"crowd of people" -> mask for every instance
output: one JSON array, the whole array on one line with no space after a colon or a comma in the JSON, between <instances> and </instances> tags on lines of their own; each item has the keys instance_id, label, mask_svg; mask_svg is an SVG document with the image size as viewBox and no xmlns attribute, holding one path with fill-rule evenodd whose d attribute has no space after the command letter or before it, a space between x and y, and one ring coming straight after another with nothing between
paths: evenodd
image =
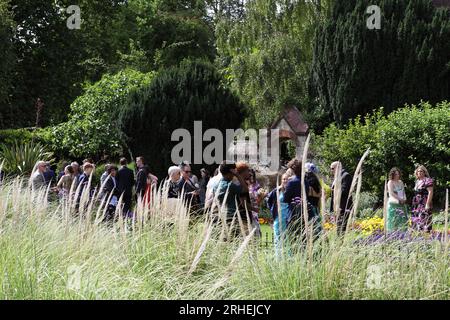
<instances>
[{"instance_id":1,"label":"crowd of people","mask_svg":"<svg viewBox=\"0 0 450 320\"><path fill-rule=\"evenodd\" d=\"M333 181L329 188L320 176L317 167L311 162L303 164L299 159L294 159L289 162L278 186L269 192L260 186L256 178L256 172L246 162L222 162L212 176L206 168L200 170L200 179L193 174L191 165L187 161L169 168L164 189L168 198L182 200L189 206L190 212L200 214L209 213L213 219L220 220L232 230L228 234L244 236L256 228L255 234L260 236L259 215L262 206L267 206L273 217L274 240L277 247L285 235L301 236L305 234L304 222L313 227L313 233L316 237L321 231L322 224L320 211L321 199L325 199L324 191L328 188L331 197L329 210L336 218L337 231L340 236L346 232L352 204L351 185L353 179L338 160L329 166ZM100 180L99 199L106 208L106 220L113 220L121 196L123 216L132 216L133 203L141 201L147 206L151 201L153 192L157 190L158 178L150 172L143 157L136 157L136 173L128 167L127 158L120 158L120 168L112 164L106 165ZM432 227L431 216L433 189L433 182L424 166L419 166L415 172L416 179L411 214L408 214L406 195L399 168L394 168L389 172L388 191L388 202L386 228L388 232L407 229L410 217L414 229L430 232ZM63 201L76 192L78 204L84 189L88 186L94 167L92 159L85 159L81 166L76 162L70 163L56 176L47 162L39 161L30 179L31 186L35 189L49 187ZM94 194L96 186L90 185L89 195ZM304 212L303 191L306 196L306 212ZM304 165L305 176L302 182L301 174ZM48 186L54 180L54 186ZM336 195L339 201L333 200Z\"/></svg>"},{"instance_id":2,"label":"crowd of people","mask_svg":"<svg viewBox=\"0 0 450 320\"><path fill-rule=\"evenodd\" d=\"M337 234L341 236L345 233L348 227L351 210L353 206L352 191L352 184L353 178L346 170L338 160L330 164L330 171L333 181L330 188L325 184L316 166L309 162L304 164L305 176L303 182L301 176L303 163L297 159L293 159L288 163L286 171L281 175L281 184L268 193L257 184L255 172L245 163L221 163L218 174L211 178L206 191L205 209L216 200L218 207L225 207L227 223L231 224L237 213L240 215L239 219L249 226L240 232L258 228L258 217L259 209L263 203L270 209L273 219L274 240L277 247L285 236L293 236L298 238L305 239L305 223L312 227L314 239L320 234L322 226L320 207L325 201L321 203L321 199L325 200L328 188L331 200L328 212L336 217ZM424 166L418 166L415 171L416 182L414 188L414 195L411 201L411 212L406 205L407 201L403 183L400 179L400 171L397 167L390 170L388 185L388 203L386 220L386 232L393 232L407 229L411 220L411 226L414 230L430 232L432 228L432 212L433 182ZM302 199L302 189L306 197L306 213Z\"/></svg>"},{"instance_id":3,"label":"crowd of people","mask_svg":"<svg viewBox=\"0 0 450 320\"><path fill-rule=\"evenodd\" d=\"M152 187L157 184L158 178L149 171L148 166L145 165L143 157L136 157L136 175L132 169L128 168L128 162L126 158L120 158L120 168L113 164L107 164L100 178L100 186L90 183L95 166L92 159L84 159L82 165L75 161L69 164L63 165L64 169L56 176L48 163L44 161L40 161L36 164L30 179L30 186L36 190L44 188L48 188L53 192L57 193L61 201L67 200L72 195L78 207L81 201L81 197L85 194L92 198L99 186L98 199L106 208L106 220L112 220L121 196L123 206L121 209L125 216L130 216L133 202L133 190L134 188L135 199L141 199L145 203L149 203L151 195ZM88 186L90 190L85 190Z\"/></svg>"}]
</instances>

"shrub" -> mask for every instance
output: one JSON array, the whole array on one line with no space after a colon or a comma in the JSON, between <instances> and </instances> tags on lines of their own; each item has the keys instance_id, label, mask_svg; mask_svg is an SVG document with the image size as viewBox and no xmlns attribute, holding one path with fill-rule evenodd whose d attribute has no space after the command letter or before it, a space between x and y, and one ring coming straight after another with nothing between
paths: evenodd
<instances>
[{"instance_id":1,"label":"shrub","mask_svg":"<svg viewBox=\"0 0 450 320\"><path fill-rule=\"evenodd\" d=\"M363 235L371 235L371 234L376 232L380 232L384 230L384 219L376 215L370 218L361 220L356 222L356 228L360 230L361 231Z\"/></svg>"},{"instance_id":2,"label":"shrub","mask_svg":"<svg viewBox=\"0 0 450 320\"><path fill-rule=\"evenodd\" d=\"M14 21L12 12L9 9L10 5L9 0L4 0L0 2L0 51L2 54L2 58L0 61L0 101L1 105L0 120L0 128L6 127L13 121L11 121L10 113L7 107L9 100L12 87L14 87L13 76L15 72L15 65L18 60L14 46L11 40L14 36L14 30L17 28Z\"/></svg>"},{"instance_id":3,"label":"shrub","mask_svg":"<svg viewBox=\"0 0 450 320\"><path fill-rule=\"evenodd\" d=\"M173 67L160 72L146 89L137 91L132 95L130 103L122 109L120 122L124 125L123 130L127 137L127 143L135 156L143 155L150 166L150 169L159 176L166 176L168 167L172 162L171 157L171 150L178 142L171 141L172 132L177 129L183 128L193 133L194 121L202 121L203 132L211 128L219 129L223 134L226 129L237 129L244 118L244 107L236 95L223 85L221 76L210 63L196 61L186 61L178 67Z\"/></svg>"},{"instance_id":4,"label":"shrub","mask_svg":"<svg viewBox=\"0 0 450 320\"><path fill-rule=\"evenodd\" d=\"M155 73L149 73L145 74L134 70L129 69L120 72L114 75L106 75L98 82L88 87L83 95L77 98L71 106L71 111L68 121L45 131L41 132L42 136L50 139L54 149L60 153L79 158L88 157L99 158L104 155L120 155L124 149L121 127L118 116L120 109L124 107L127 103L127 99L132 92L149 84Z\"/></svg>"},{"instance_id":5,"label":"shrub","mask_svg":"<svg viewBox=\"0 0 450 320\"><path fill-rule=\"evenodd\" d=\"M358 214L360 218L365 218L373 216L374 211L377 206L379 203L379 198L376 193L363 191L365 192L360 192L359 204L358 205L359 210Z\"/></svg>"},{"instance_id":6,"label":"shrub","mask_svg":"<svg viewBox=\"0 0 450 320\"><path fill-rule=\"evenodd\" d=\"M434 213L432 219L433 225L444 225L445 223L445 214L444 212L440 212L438 213Z\"/></svg>"},{"instance_id":7,"label":"shrub","mask_svg":"<svg viewBox=\"0 0 450 320\"><path fill-rule=\"evenodd\" d=\"M0 165L3 161L3 171L9 175L26 175L31 173L37 161L52 161L53 154L47 151L43 145L34 142L22 143L16 141L11 145L3 145L0 149Z\"/></svg>"},{"instance_id":8,"label":"shrub","mask_svg":"<svg viewBox=\"0 0 450 320\"><path fill-rule=\"evenodd\" d=\"M33 138L33 134L31 130L22 128L23 129L12 129L0 130L0 145L11 145L20 140L21 142L26 143L30 142Z\"/></svg>"},{"instance_id":9,"label":"shrub","mask_svg":"<svg viewBox=\"0 0 450 320\"><path fill-rule=\"evenodd\" d=\"M244 108L237 96L223 85L221 76L210 63L185 61L180 66L167 69L157 74L151 73L145 74L132 70L122 71L115 75L106 75L97 83L87 89L85 94L76 99L72 106L68 121L60 125L40 132L41 138L46 140L50 137L53 149L63 157L69 156L78 158L91 157L95 160L118 157L126 151L133 155L143 155L151 166L152 171L160 175L165 175L167 167L171 162L171 150L175 143L171 143L171 135L175 129L184 128L193 132L194 121L202 121L203 131L213 127L221 130L238 128L244 117Z\"/></svg>"},{"instance_id":10,"label":"shrub","mask_svg":"<svg viewBox=\"0 0 450 320\"><path fill-rule=\"evenodd\" d=\"M422 102L418 105L406 106L386 116L381 109L371 115L366 116L363 120L358 117L343 129L339 129L333 124L326 128L321 136L315 136L316 141L313 145L316 155L324 165L328 166L332 161L340 160L350 172L354 170L360 158L366 149L370 147L371 151L363 167L363 188L368 191L377 193L381 200L387 174L392 167L399 167L403 174L402 180L405 182L410 200L415 178L413 174L416 164L422 164L426 166L430 174L435 180L437 201L442 200L443 190L450 185L450 166L448 160L450 156L450 103L445 101L433 107L428 103Z\"/></svg>"}]
</instances>

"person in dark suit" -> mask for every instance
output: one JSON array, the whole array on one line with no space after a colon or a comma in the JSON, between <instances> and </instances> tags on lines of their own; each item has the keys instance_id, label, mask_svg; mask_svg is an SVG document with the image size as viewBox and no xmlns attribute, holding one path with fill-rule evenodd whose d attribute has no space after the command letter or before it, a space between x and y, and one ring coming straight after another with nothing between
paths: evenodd
<instances>
[{"instance_id":1,"label":"person in dark suit","mask_svg":"<svg viewBox=\"0 0 450 320\"><path fill-rule=\"evenodd\" d=\"M148 169L145 165L143 157L137 157L136 160L137 172L135 190L136 188L136 198L139 199L139 198L143 199L144 197L147 185L147 181Z\"/></svg>"},{"instance_id":2,"label":"person in dark suit","mask_svg":"<svg viewBox=\"0 0 450 320\"><path fill-rule=\"evenodd\" d=\"M331 188L331 197L330 212L333 212L337 215L337 230L339 235L344 234L346 230L352 204L352 198L350 194L350 189L352 181L352 176L344 169L339 161L336 161L331 164L330 169L334 177L334 181ZM341 180L340 195L339 212L334 212L334 191L337 177L340 169L340 182Z\"/></svg>"},{"instance_id":3,"label":"person in dark suit","mask_svg":"<svg viewBox=\"0 0 450 320\"><path fill-rule=\"evenodd\" d=\"M116 179L118 168L114 165L110 165L108 168L108 175L102 187L100 197L104 206L107 206L106 212L105 221L113 221L120 194L120 192L118 188L118 184Z\"/></svg>"},{"instance_id":4,"label":"person in dark suit","mask_svg":"<svg viewBox=\"0 0 450 320\"><path fill-rule=\"evenodd\" d=\"M86 189L89 185L90 176L91 176L94 169L94 165L90 163L86 163L83 167L83 173L78 177L77 188L77 192L78 194L76 204L77 211L78 211L81 200L82 197L84 192L88 192L88 196L90 200L92 198L94 189L92 185L91 184L89 190Z\"/></svg>"},{"instance_id":5,"label":"person in dark suit","mask_svg":"<svg viewBox=\"0 0 450 320\"><path fill-rule=\"evenodd\" d=\"M80 188L79 192L81 196L82 192L83 193L85 188L87 187L89 180L94 168L93 164L89 163L88 163L83 166L83 173L79 176L78 180L78 184Z\"/></svg>"},{"instance_id":6,"label":"person in dark suit","mask_svg":"<svg viewBox=\"0 0 450 320\"><path fill-rule=\"evenodd\" d=\"M134 174L133 170L129 169L127 166L128 163L126 158L121 158L120 161L121 168L118 170L117 177L118 188L119 192L123 195L123 204L124 202L123 212L125 216L131 208L132 204L132 190L135 182L134 179Z\"/></svg>"},{"instance_id":7,"label":"person in dark suit","mask_svg":"<svg viewBox=\"0 0 450 320\"><path fill-rule=\"evenodd\" d=\"M117 180L117 174L118 168L114 165L110 165L108 168L107 172L108 174L105 180L100 193L100 198L102 199L106 197L107 198L109 197L112 192L114 196L118 196L119 192Z\"/></svg>"},{"instance_id":8,"label":"person in dark suit","mask_svg":"<svg viewBox=\"0 0 450 320\"><path fill-rule=\"evenodd\" d=\"M43 174L44 176L46 186L47 185L52 184L55 182L56 176L55 172L48 162L46 164L46 169Z\"/></svg>"}]
</instances>

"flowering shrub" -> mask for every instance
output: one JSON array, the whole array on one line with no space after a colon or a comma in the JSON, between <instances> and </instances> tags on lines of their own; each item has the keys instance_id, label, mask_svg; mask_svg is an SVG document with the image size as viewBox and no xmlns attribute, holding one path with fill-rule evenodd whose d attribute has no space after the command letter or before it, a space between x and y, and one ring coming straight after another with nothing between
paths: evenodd
<instances>
[{"instance_id":1,"label":"flowering shrub","mask_svg":"<svg viewBox=\"0 0 450 320\"><path fill-rule=\"evenodd\" d=\"M416 242L425 243L431 243L434 241L444 241L445 237L445 231L442 232L438 231L433 231L430 233L426 233L414 231L408 230L410 231L398 231L390 233L386 235L381 232L376 232L366 237L360 238L355 241L356 244L362 244L366 245L379 243L383 243L397 241L402 241L410 243ZM446 239L450 239L450 230L447 230L449 237Z\"/></svg>"},{"instance_id":2,"label":"flowering shrub","mask_svg":"<svg viewBox=\"0 0 450 320\"><path fill-rule=\"evenodd\" d=\"M363 235L367 236L376 233L382 233L384 229L384 219L378 216L376 216L369 218L356 221L350 228L360 231ZM325 217L325 221L323 225L324 230L329 231L335 229L336 225L335 218L334 216Z\"/></svg>"},{"instance_id":3,"label":"flowering shrub","mask_svg":"<svg viewBox=\"0 0 450 320\"><path fill-rule=\"evenodd\" d=\"M327 221L328 222L325 222L323 226L324 230L329 231L335 228L335 224L332 223Z\"/></svg>"},{"instance_id":4,"label":"flowering shrub","mask_svg":"<svg viewBox=\"0 0 450 320\"><path fill-rule=\"evenodd\" d=\"M370 235L374 233L375 232L382 232L384 229L384 219L380 217L376 216L375 216L371 218L358 221L355 224L356 229L357 229L361 231L363 235Z\"/></svg>"},{"instance_id":5,"label":"flowering shrub","mask_svg":"<svg viewBox=\"0 0 450 320\"><path fill-rule=\"evenodd\" d=\"M68 121L51 128L47 138L53 149L63 154L78 157L99 157L104 154L111 155L119 155L123 153L123 143L125 142L122 130L122 124L118 114L124 106L130 104L128 100L132 93L148 87L156 73L145 74L128 68L114 75L104 75L100 81L87 87L84 94L80 96L72 103Z\"/></svg>"},{"instance_id":6,"label":"flowering shrub","mask_svg":"<svg viewBox=\"0 0 450 320\"><path fill-rule=\"evenodd\" d=\"M335 229L336 225L336 217L328 212L326 212L324 217L323 228L325 231L329 231Z\"/></svg>"}]
</instances>

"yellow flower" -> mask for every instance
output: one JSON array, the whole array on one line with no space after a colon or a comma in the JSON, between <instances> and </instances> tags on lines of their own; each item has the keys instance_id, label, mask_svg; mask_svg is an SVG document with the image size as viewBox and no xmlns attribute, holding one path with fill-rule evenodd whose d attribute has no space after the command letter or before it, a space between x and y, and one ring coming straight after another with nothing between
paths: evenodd
<instances>
[{"instance_id":1,"label":"yellow flower","mask_svg":"<svg viewBox=\"0 0 450 320\"><path fill-rule=\"evenodd\" d=\"M324 227L325 230L332 230L335 226L335 225L329 222L325 222L323 227Z\"/></svg>"},{"instance_id":2,"label":"yellow flower","mask_svg":"<svg viewBox=\"0 0 450 320\"><path fill-rule=\"evenodd\" d=\"M357 226L361 231L363 235L369 235L375 232L379 231L383 231L384 227L384 219L379 217L371 217L373 218L365 219L360 221L356 224Z\"/></svg>"}]
</instances>

